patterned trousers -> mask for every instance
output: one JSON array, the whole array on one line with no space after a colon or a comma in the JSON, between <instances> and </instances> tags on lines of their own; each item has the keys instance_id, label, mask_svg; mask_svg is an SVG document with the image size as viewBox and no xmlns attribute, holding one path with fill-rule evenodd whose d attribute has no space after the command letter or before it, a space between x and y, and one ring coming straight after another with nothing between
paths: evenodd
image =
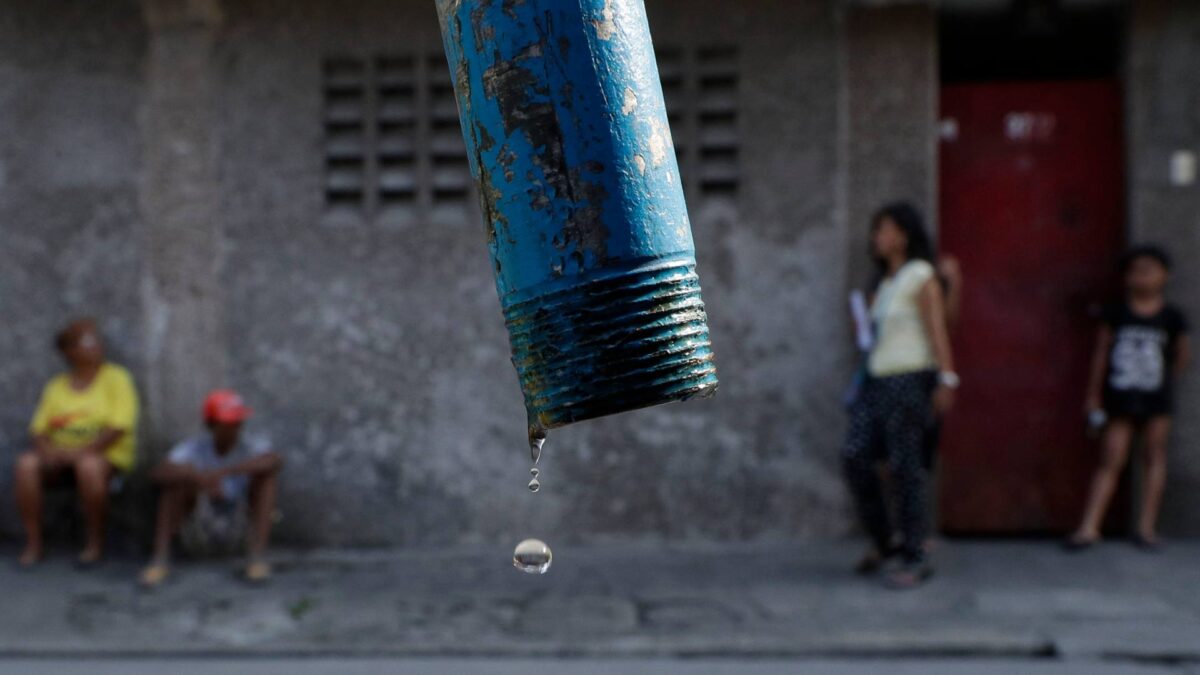
<instances>
[{"instance_id":1,"label":"patterned trousers","mask_svg":"<svg viewBox=\"0 0 1200 675\"><path fill-rule=\"evenodd\" d=\"M844 474L855 501L861 523L880 552L891 549L893 531L879 473L879 462L886 460L891 476L891 485L903 541L903 554L908 561L923 560L927 525L927 474L925 463L927 429L931 422L931 393L936 383L936 373L931 371L878 378L867 378L850 408L850 422L842 456Z\"/></svg>"}]
</instances>

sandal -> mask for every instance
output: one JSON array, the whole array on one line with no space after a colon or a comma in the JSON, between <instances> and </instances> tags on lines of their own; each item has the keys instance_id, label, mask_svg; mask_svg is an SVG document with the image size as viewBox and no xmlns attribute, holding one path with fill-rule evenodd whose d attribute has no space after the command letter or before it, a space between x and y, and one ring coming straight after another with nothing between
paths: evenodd
<instances>
[{"instance_id":1,"label":"sandal","mask_svg":"<svg viewBox=\"0 0 1200 675\"><path fill-rule=\"evenodd\" d=\"M886 550L882 551L873 547L864 554L854 568L854 573L861 576L867 576L875 574L887 563L887 561L899 553L898 547L890 547Z\"/></svg>"},{"instance_id":2,"label":"sandal","mask_svg":"<svg viewBox=\"0 0 1200 675\"><path fill-rule=\"evenodd\" d=\"M261 560L256 560L248 563L244 571L243 576L244 580L252 584L261 584L269 581L272 575L272 568L268 562Z\"/></svg>"},{"instance_id":3,"label":"sandal","mask_svg":"<svg viewBox=\"0 0 1200 675\"><path fill-rule=\"evenodd\" d=\"M1148 553L1158 553L1163 551L1163 545L1161 539L1155 536L1147 536L1140 534L1136 534L1133 538L1134 545L1141 550Z\"/></svg>"},{"instance_id":4,"label":"sandal","mask_svg":"<svg viewBox=\"0 0 1200 675\"><path fill-rule=\"evenodd\" d=\"M102 553L96 552L83 551L77 558L74 565L77 570L84 571L92 570L102 566L104 559Z\"/></svg>"},{"instance_id":5,"label":"sandal","mask_svg":"<svg viewBox=\"0 0 1200 675\"><path fill-rule=\"evenodd\" d=\"M1063 542L1063 548L1069 552L1076 553L1085 551L1095 546L1100 540L1100 536L1086 537L1077 533L1072 535Z\"/></svg>"},{"instance_id":6,"label":"sandal","mask_svg":"<svg viewBox=\"0 0 1200 675\"><path fill-rule=\"evenodd\" d=\"M20 556L17 562L18 568L24 571L31 570L44 560L44 551L40 550L34 552L27 549Z\"/></svg>"},{"instance_id":7,"label":"sandal","mask_svg":"<svg viewBox=\"0 0 1200 675\"><path fill-rule=\"evenodd\" d=\"M169 566L165 563L152 563L143 569L139 577L139 584L145 589L150 590L158 588L168 578L170 571Z\"/></svg>"},{"instance_id":8,"label":"sandal","mask_svg":"<svg viewBox=\"0 0 1200 675\"><path fill-rule=\"evenodd\" d=\"M933 576L933 567L926 561L907 561L886 576L885 585L889 588L896 590L907 590L916 588L920 586Z\"/></svg>"}]
</instances>

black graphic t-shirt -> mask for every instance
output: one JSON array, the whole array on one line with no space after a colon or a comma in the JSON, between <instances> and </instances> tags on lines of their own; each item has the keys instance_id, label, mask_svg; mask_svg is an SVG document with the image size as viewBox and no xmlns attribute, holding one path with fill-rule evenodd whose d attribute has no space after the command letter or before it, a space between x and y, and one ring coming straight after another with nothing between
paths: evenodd
<instances>
[{"instance_id":1,"label":"black graphic t-shirt","mask_svg":"<svg viewBox=\"0 0 1200 675\"><path fill-rule=\"evenodd\" d=\"M1104 394L1105 409L1112 416L1146 417L1171 414L1171 372L1178 341L1188 330L1186 318L1177 308L1166 304L1156 315L1144 316L1136 314L1125 301L1106 307L1102 320L1112 330L1113 339L1105 381Z\"/></svg>"}]
</instances>

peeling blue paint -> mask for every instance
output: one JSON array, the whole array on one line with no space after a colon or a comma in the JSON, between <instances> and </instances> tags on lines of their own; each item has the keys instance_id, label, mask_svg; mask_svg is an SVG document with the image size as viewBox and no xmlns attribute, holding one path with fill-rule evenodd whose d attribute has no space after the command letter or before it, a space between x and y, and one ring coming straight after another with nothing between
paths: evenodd
<instances>
[{"instance_id":1,"label":"peeling blue paint","mask_svg":"<svg viewBox=\"0 0 1200 675\"><path fill-rule=\"evenodd\" d=\"M640 0L437 0L445 47L455 86L472 173L477 179L497 285L531 422L547 427L711 392L717 387L705 315L695 271L694 247L644 9Z\"/></svg>"}]
</instances>

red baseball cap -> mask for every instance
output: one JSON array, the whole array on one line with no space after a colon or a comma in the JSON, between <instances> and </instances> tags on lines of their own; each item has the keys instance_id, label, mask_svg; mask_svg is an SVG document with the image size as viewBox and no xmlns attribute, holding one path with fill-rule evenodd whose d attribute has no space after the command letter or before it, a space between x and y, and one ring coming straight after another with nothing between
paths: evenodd
<instances>
[{"instance_id":1,"label":"red baseball cap","mask_svg":"<svg viewBox=\"0 0 1200 675\"><path fill-rule=\"evenodd\" d=\"M211 391L205 399L203 406L203 414L205 422L226 423L236 423L243 422L251 416L252 412L250 408L246 406L241 396L236 391L225 389Z\"/></svg>"}]
</instances>

